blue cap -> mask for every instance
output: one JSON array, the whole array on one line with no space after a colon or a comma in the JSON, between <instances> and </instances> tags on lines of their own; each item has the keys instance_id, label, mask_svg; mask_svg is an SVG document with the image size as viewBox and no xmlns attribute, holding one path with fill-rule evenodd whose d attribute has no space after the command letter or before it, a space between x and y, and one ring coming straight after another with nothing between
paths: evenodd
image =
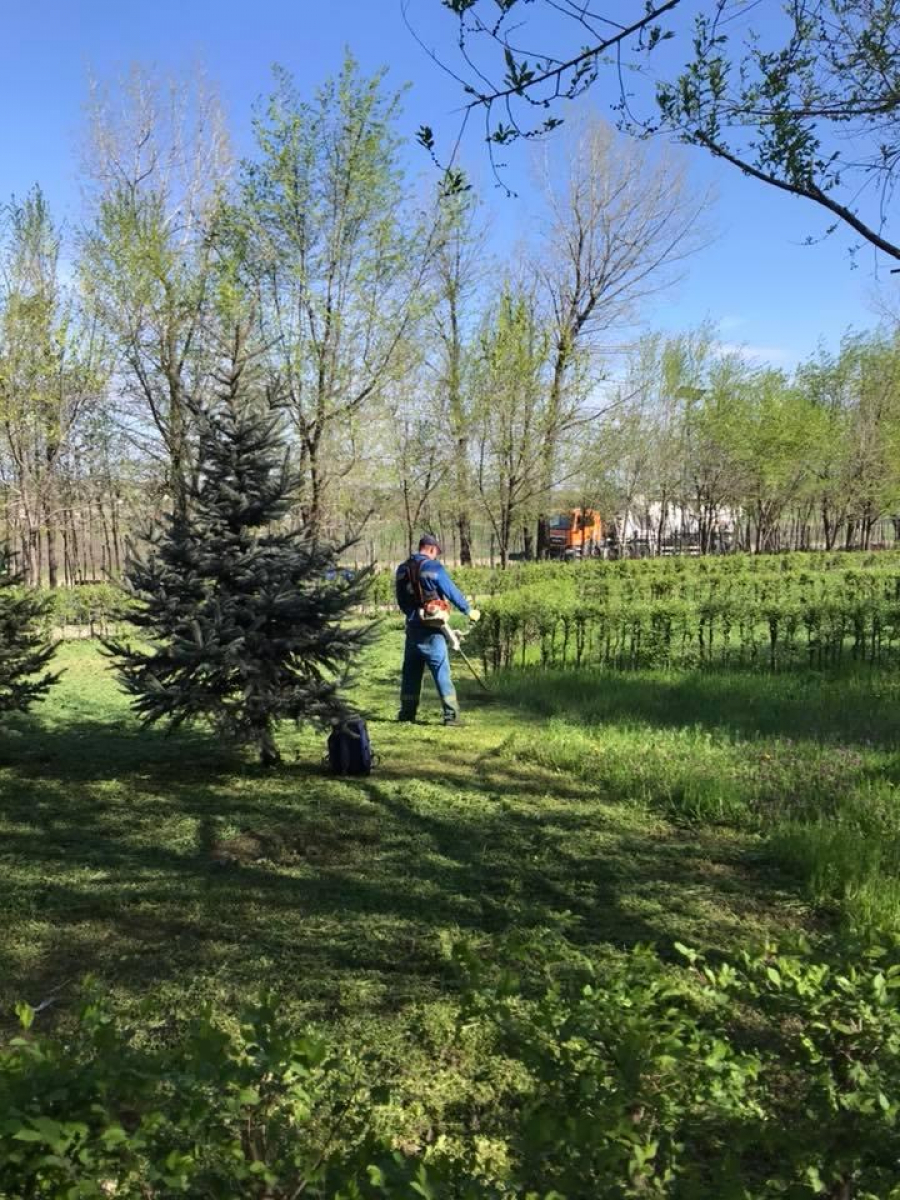
<instances>
[{"instance_id":1,"label":"blue cap","mask_svg":"<svg viewBox=\"0 0 900 1200\"><path fill-rule=\"evenodd\" d=\"M424 534L420 539L418 545L419 550L428 547L434 547L440 554L441 550L441 547L439 542L433 534Z\"/></svg>"}]
</instances>

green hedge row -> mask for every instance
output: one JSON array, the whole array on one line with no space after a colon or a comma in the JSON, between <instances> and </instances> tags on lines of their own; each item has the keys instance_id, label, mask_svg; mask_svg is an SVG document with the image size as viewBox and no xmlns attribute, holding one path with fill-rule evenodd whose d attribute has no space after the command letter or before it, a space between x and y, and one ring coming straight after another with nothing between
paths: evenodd
<instances>
[{"instance_id":1,"label":"green hedge row","mask_svg":"<svg viewBox=\"0 0 900 1200\"><path fill-rule=\"evenodd\" d=\"M617 668L652 666L706 667L714 665L782 667L835 665L847 661L883 664L900 662L900 560L892 556L795 556L551 566L543 578L483 596L483 618L469 645L479 651L487 670L534 662L549 667L590 665Z\"/></svg>"},{"instance_id":2,"label":"green hedge row","mask_svg":"<svg viewBox=\"0 0 900 1200\"><path fill-rule=\"evenodd\" d=\"M672 968L647 948L622 954L596 969L569 948L553 963L539 944L523 947L505 968L488 971L461 947L453 952L469 976L452 1039L463 1040L477 1029L488 1054L508 1067L472 1091L466 1107L435 1112L398 1077L400 1067L358 1047L336 1048L285 1023L270 1000L234 1021L206 1013L173 1027L170 1015L144 1009L140 1028L126 1028L96 1001L88 1001L76 1026L58 1038L35 1033L33 1009L20 1005L22 1032L0 1047L0 1199L7 1200L170 1200L187 1197L215 1200L297 1200L301 1197L568 1200L702 1200L828 1197L867 1200L900 1198L900 961L873 950L840 967L772 949L716 965L677 945L685 966Z\"/></svg>"},{"instance_id":3,"label":"green hedge row","mask_svg":"<svg viewBox=\"0 0 900 1200\"><path fill-rule=\"evenodd\" d=\"M487 669L525 661L554 666L591 664L623 668L644 665L823 665L847 660L894 663L900 659L900 553L885 552L877 554L802 554L613 562L519 564L505 571L476 568L455 569L452 574L463 591L477 598L485 616L471 644L479 650ZM49 623L64 635L74 629L102 634L127 617L129 598L110 582L52 590ZM393 572L373 575L368 595L373 608L394 605Z\"/></svg>"},{"instance_id":4,"label":"green hedge row","mask_svg":"<svg viewBox=\"0 0 900 1200\"><path fill-rule=\"evenodd\" d=\"M679 557L611 562L592 560L583 563L541 562L515 564L504 570L482 567L457 567L451 569L452 576L463 591L483 597L514 591L526 586L576 580L588 590L604 587L633 587L639 591L690 594L732 583L748 584L753 580L762 591L774 588L786 580L801 579L811 581L834 575L872 577L896 581L900 576L900 550L874 553L853 552L849 553L799 552L777 555L737 555L702 558ZM372 603L379 606L394 604L393 570L375 572L370 580L369 596Z\"/></svg>"},{"instance_id":5,"label":"green hedge row","mask_svg":"<svg viewBox=\"0 0 900 1200\"><path fill-rule=\"evenodd\" d=\"M92 632L102 632L126 618L130 600L122 589L111 583L95 583L47 590L46 594L50 600L49 621L53 627L65 633L67 627L86 628Z\"/></svg>"}]
</instances>

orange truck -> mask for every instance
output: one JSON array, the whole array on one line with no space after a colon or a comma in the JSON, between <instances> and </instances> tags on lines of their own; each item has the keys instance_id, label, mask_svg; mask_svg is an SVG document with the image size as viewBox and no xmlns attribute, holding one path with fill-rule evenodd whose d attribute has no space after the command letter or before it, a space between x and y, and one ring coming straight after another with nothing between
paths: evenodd
<instances>
[{"instance_id":1,"label":"orange truck","mask_svg":"<svg viewBox=\"0 0 900 1200\"><path fill-rule=\"evenodd\" d=\"M548 524L548 544L549 556L553 558L564 558L587 557L599 553L603 544L605 532L604 525L598 513L590 509L575 508L566 512L550 517Z\"/></svg>"}]
</instances>

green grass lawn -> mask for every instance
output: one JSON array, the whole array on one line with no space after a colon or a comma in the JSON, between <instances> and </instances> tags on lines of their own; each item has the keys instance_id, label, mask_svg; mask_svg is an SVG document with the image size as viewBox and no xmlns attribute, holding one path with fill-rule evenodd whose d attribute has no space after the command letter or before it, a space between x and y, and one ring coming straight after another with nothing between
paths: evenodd
<instances>
[{"instance_id":1,"label":"green grass lawn","mask_svg":"<svg viewBox=\"0 0 900 1200\"><path fill-rule=\"evenodd\" d=\"M416 1002L438 1000L453 986L441 944L461 936L486 949L512 931L558 929L591 955L649 940L666 949L675 939L714 949L803 929L827 937L843 911L834 880L817 880L789 835L795 825L843 819L837 803L849 790L887 812L896 774L897 687L875 677L839 681L751 676L510 676L489 700L459 676L468 722L462 730L441 728L429 682L418 727L394 725L401 634L394 629L369 652L357 694L380 758L377 772L365 780L330 779L322 768L323 737L289 728L281 735L287 765L268 774L201 731L171 737L139 729L94 643L67 644L58 656L65 676L48 701L3 734L0 802L0 1006L52 997L62 1013L89 972L126 1008L147 995L191 1007L208 998L227 1005L271 985L289 1006L320 1019L383 1019Z\"/></svg>"},{"instance_id":2,"label":"green grass lawn","mask_svg":"<svg viewBox=\"0 0 900 1200\"><path fill-rule=\"evenodd\" d=\"M450 948L468 947L491 966L510 965L530 987L591 960L601 981L631 969L621 951L649 942L671 963L683 963L676 941L734 962L739 948L806 939L827 958L837 945L853 959L857 937L900 931L899 683L887 674L817 675L514 672L494 678L489 698L457 671L467 725L444 730L429 682L419 726L395 724L402 631L387 625L359 672L357 703L368 719L380 763L369 779L337 780L324 771L322 734L282 729L285 765L268 773L203 730L171 736L138 728L96 643L67 643L58 656L65 675L47 701L0 733L0 1042L15 1030L14 1001L40 1006L36 1029L73 1028L85 977L146 1044L169 1041L185 1017L211 1004L225 1021L268 989L290 1026L323 1026L369 1081L390 1080L389 1095L371 1110L372 1130L414 1156L430 1145L484 1178L505 1179L510 1151L506 1136L482 1137L478 1129L513 1118L529 1088L522 1062L507 1053L490 1023L461 1019L461 974ZM758 1020L739 1010L734 1033L739 1042Z\"/></svg>"}]
</instances>

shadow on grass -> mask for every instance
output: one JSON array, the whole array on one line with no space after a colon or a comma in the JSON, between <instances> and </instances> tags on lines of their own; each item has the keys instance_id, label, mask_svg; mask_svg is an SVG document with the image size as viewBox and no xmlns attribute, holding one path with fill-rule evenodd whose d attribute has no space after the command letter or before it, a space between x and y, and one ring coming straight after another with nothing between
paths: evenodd
<instances>
[{"instance_id":1,"label":"shadow on grass","mask_svg":"<svg viewBox=\"0 0 900 1200\"><path fill-rule=\"evenodd\" d=\"M743 739L782 737L894 748L900 741L900 683L893 673L864 669L852 672L824 674L813 673L757 674L746 672L700 672L671 674L659 672L570 672L529 670L504 674L492 682L502 703L532 719L558 717L581 725L605 722L640 723L661 727L701 726L727 731Z\"/></svg>"},{"instance_id":2,"label":"shadow on grass","mask_svg":"<svg viewBox=\"0 0 900 1200\"><path fill-rule=\"evenodd\" d=\"M438 995L451 981L440 953L440 934L485 938L561 923L586 947L678 938L706 945L725 944L750 928L767 928L787 896L777 877L749 877L744 850L721 832L684 832L584 797L577 783L467 748L460 736L425 751L395 742L375 777L339 781L306 764L266 772L218 749L211 738L186 733L173 737L128 726L86 721L49 728L22 722L19 738L5 736L0 747L0 913L0 1001L7 1008L16 996L35 1001L89 971L126 1002L148 992L236 999L267 984L320 1015L365 1010L391 1011L405 1001ZM774 919L792 919L787 908Z\"/></svg>"}]
</instances>

